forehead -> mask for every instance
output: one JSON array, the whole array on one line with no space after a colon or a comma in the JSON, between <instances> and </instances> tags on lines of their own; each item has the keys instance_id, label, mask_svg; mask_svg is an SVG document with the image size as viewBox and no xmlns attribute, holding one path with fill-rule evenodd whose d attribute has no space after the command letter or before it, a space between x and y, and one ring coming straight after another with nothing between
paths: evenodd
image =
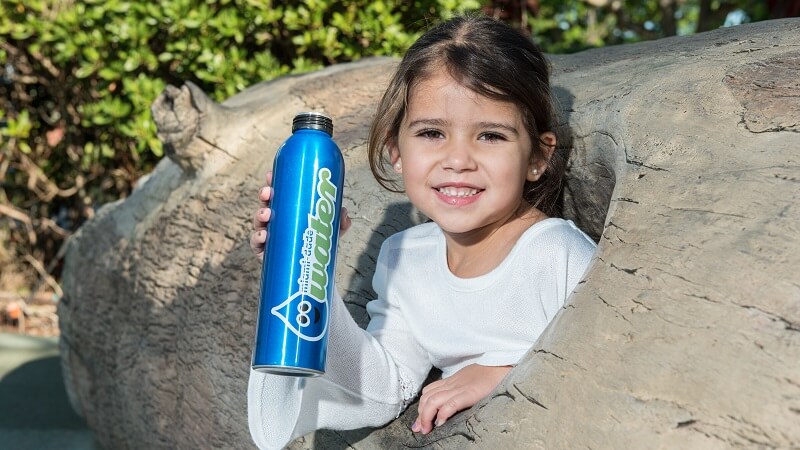
<instances>
[{"instance_id":1,"label":"forehead","mask_svg":"<svg viewBox=\"0 0 800 450\"><path fill-rule=\"evenodd\" d=\"M481 114L506 117L510 120L519 120L522 115L520 109L515 103L488 97L471 89L451 76L445 71L439 71L420 80L410 90L407 103L406 116L433 115L466 113Z\"/></svg>"}]
</instances>

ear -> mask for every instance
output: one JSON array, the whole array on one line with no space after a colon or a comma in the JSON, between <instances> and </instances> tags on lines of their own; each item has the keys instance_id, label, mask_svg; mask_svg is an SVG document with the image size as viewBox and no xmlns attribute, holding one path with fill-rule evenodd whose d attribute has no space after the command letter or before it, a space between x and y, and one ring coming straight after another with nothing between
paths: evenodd
<instances>
[{"instance_id":1,"label":"ear","mask_svg":"<svg viewBox=\"0 0 800 450\"><path fill-rule=\"evenodd\" d=\"M398 174L402 173L402 163L400 154L396 139L390 139L386 144L389 151L390 161L392 165L393 170Z\"/></svg>"},{"instance_id":2,"label":"ear","mask_svg":"<svg viewBox=\"0 0 800 450\"><path fill-rule=\"evenodd\" d=\"M538 145L542 153L537 157L534 153L530 162L529 162L526 179L531 182L537 181L544 173L548 165L550 159L554 152L557 141L555 133L551 132L545 132L540 135Z\"/></svg>"}]
</instances>

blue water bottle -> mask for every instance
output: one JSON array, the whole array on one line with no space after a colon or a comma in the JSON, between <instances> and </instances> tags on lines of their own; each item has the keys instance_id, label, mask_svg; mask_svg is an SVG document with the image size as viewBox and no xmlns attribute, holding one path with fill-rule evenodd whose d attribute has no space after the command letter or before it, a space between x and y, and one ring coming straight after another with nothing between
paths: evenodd
<instances>
[{"instance_id":1,"label":"blue water bottle","mask_svg":"<svg viewBox=\"0 0 800 450\"><path fill-rule=\"evenodd\" d=\"M325 368L329 317L333 298L336 254L338 241L344 174L344 161L340 150L332 139L333 123L329 117L314 111L296 114L293 120L292 135L285 141L276 154L273 166L273 196L270 203L271 215L267 228L268 237L262 270L260 300L252 365L253 370L283 375L302 376L323 375Z\"/></svg>"}]
</instances>

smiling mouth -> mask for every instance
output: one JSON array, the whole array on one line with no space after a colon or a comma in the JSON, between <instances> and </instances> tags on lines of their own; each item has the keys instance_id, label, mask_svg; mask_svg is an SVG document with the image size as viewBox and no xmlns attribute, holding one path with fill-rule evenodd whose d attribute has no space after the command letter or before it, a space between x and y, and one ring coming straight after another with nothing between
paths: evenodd
<instances>
[{"instance_id":1,"label":"smiling mouth","mask_svg":"<svg viewBox=\"0 0 800 450\"><path fill-rule=\"evenodd\" d=\"M474 196L483 191L482 189L462 187L447 186L447 187L434 188L439 193L448 197L452 197L461 198Z\"/></svg>"}]
</instances>

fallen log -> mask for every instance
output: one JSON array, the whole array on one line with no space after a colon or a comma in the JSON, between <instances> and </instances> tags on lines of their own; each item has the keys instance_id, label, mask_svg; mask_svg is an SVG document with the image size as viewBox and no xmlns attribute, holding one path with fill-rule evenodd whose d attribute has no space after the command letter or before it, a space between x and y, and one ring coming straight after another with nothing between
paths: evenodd
<instances>
[{"instance_id":1,"label":"fallen log","mask_svg":"<svg viewBox=\"0 0 800 450\"><path fill-rule=\"evenodd\" d=\"M423 438L408 430L415 408L382 429L316 433L294 443L293 448L392 448L398 446L432 448L788 448L800 445L800 250L800 19L789 19L738 26L695 35L553 57L555 89L572 153L563 212L599 241L598 253L587 275L542 337L493 395ZM396 60L379 58L334 66L317 72L258 84L218 105L195 86L168 87L152 108L168 155L126 200L106 206L69 241L63 278L65 296L59 306L62 364L71 401L106 448L252 448L246 421L246 388L255 322L259 266L246 244L257 191L295 112L320 109L335 117L335 137L347 159L345 202L354 225L340 243L337 282L355 319L363 325L377 249L386 236L423 220L402 197L379 189L366 165L365 142L371 115Z\"/></svg>"}]
</instances>

